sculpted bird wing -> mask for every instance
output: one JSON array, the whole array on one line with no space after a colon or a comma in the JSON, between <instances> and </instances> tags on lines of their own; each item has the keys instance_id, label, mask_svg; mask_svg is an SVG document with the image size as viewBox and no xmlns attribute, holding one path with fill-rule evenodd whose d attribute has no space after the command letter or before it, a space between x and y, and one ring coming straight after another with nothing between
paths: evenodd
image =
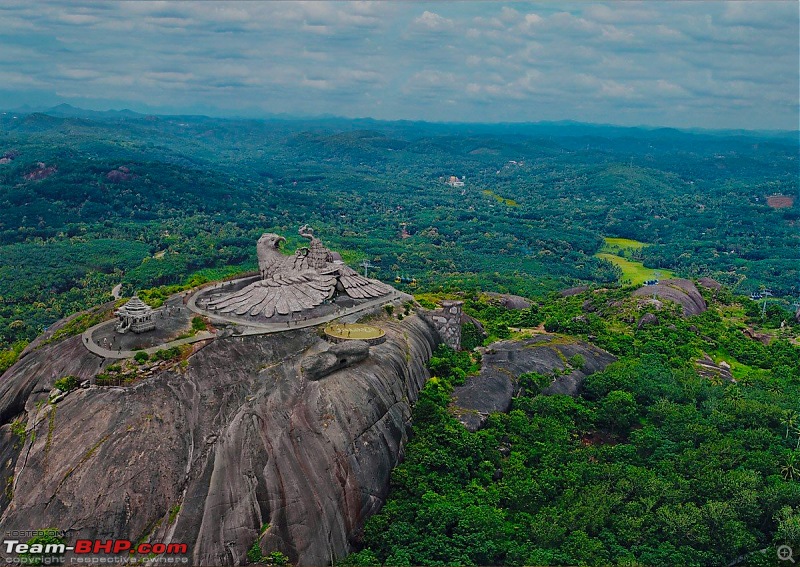
<instances>
[{"instance_id":1,"label":"sculpted bird wing","mask_svg":"<svg viewBox=\"0 0 800 567\"><path fill-rule=\"evenodd\" d=\"M356 271L344 264L338 265L339 282L344 290L349 296L357 299L368 298L377 298L388 294L393 290L390 287L376 280L369 279L359 275Z\"/></svg>"},{"instance_id":2,"label":"sculpted bird wing","mask_svg":"<svg viewBox=\"0 0 800 567\"><path fill-rule=\"evenodd\" d=\"M275 314L286 315L293 312L298 312L318 306L325 300L332 297L335 289L336 277L331 275L320 275L312 271L298 272L289 270L278 272L263 280L255 282L236 292L209 302L208 308L222 314L229 313L237 315L263 316L269 318Z\"/></svg>"}]
</instances>

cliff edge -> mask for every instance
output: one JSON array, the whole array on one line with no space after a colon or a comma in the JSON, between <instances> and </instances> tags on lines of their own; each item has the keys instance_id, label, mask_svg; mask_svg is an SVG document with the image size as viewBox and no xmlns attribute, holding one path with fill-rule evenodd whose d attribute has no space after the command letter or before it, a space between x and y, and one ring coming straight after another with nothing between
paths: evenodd
<instances>
[{"instance_id":1,"label":"cliff edge","mask_svg":"<svg viewBox=\"0 0 800 567\"><path fill-rule=\"evenodd\" d=\"M53 527L67 531L67 539L94 538L188 544L191 565L235 565L244 563L247 550L258 540L265 552L280 550L299 565L325 565L349 552L349 541L385 499L390 471L400 458L413 403L429 375L425 366L439 339L433 327L418 316L410 316L401 321L381 321L387 341L369 348L368 356L313 382L301 376L301 360L330 348L312 329L289 331L276 335L237 337L215 340L191 356L187 362L130 386L77 388L54 405L47 400L54 381L68 374L88 381L110 363L84 349L79 336L44 346L27 354L3 375L0 385L0 471L5 488L0 498L0 531Z\"/></svg>"}]
</instances>

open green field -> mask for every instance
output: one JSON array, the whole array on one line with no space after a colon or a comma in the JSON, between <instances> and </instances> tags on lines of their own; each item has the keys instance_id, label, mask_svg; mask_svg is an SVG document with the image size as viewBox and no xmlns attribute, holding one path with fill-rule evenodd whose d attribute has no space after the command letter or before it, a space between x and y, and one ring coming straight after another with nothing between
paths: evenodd
<instances>
[{"instance_id":1,"label":"open green field","mask_svg":"<svg viewBox=\"0 0 800 567\"><path fill-rule=\"evenodd\" d=\"M616 254L623 253L628 250L638 250L649 245L648 243L626 238L604 237L605 244L600 252Z\"/></svg>"},{"instance_id":2,"label":"open green field","mask_svg":"<svg viewBox=\"0 0 800 567\"><path fill-rule=\"evenodd\" d=\"M647 268L640 262L629 259L631 251L639 250L649 245L648 243L626 238L604 237L605 244L595 257L607 260L621 268L623 274L620 282L638 285L648 280L657 279L664 279L673 277L673 272L661 269L658 270Z\"/></svg>"},{"instance_id":3,"label":"open green field","mask_svg":"<svg viewBox=\"0 0 800 567\"><path fill-rule=\"evenodd\" d=\"M623 282L628 281L632 284L636 285L641 284L650 279L666 279L674 276L673 272L668 270L647 268L640 262L631 261L616 255L601 252L594 255L595 257L607 260L620 267L623 274L621 280Z\"/></svg>"}]
</instances>

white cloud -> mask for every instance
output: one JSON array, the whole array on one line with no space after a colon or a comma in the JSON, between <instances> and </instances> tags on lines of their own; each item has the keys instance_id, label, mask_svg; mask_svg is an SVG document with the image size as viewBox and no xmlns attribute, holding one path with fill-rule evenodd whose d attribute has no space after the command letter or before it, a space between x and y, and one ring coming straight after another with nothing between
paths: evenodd
<instances>
[{"instance_id":1,"label":"white cloud","mask_svg":"<svg viewBox=\"0 0 800 567\"><path fill-rule=\"evenodd\" d=\"M524 22L526 26L535 26L539 24L543 21L542 17L534 13L527 13L524 18Z\"/></svg>"},{"instance_id":2,"label":"white cloud","mask_svg":"<svg viewBox=\"0 0 800 567\"><path fill-rule=\"evenodd\" d=\"M71 68L59 65L58 68L58 75L63 78L67 79L84 80L96 79L102 77L103 73L97 70L93 69Z\"/></svg>"},{"instance_id":3,"label":"white cloud","mask_svg":"<svg viewBox=\"0 0 800 567\"><path fill-rule=\"evenodd\" d=\"M418 27L430 31L442 31L451 29L454 24L453 20L445 18L436 13L425 10L421 15L414 20L414 24Z\"/></svg>"},{"instance_id":4,"label":"white cloud","mask_svg":"<svg viewBox=\"0 0 800 567\"><path fill-rule=\"evenodd\" d=\"M532 120L569 118L602 122L659 123L681 126L797 127L798 13L796 2L690 2L678 4L664 2L548 3L504 4L492 2L453 3L387 2L106 2L46 0L32 4L19 0L7 0L0 5L5 47L0 53L0 91L57 91L74 103L84 99L131 101L152 106L262 109L266 112L326 113L437 120ZM758 112L742 112L742 108L759 108Z\"/></svg>"}]
</instances>

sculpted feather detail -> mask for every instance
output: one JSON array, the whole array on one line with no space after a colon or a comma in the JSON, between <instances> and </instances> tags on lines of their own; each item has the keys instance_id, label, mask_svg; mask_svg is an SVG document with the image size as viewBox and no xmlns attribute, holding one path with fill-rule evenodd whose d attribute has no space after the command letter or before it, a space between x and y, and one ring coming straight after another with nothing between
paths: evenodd
<instances>
[{"instance_id":1,"label":"sculpted feather detail","mask_svg":"<svg viewBox=\"0 0 800 567\"><path fill-rule=\"evenodd\" d=\"M261 279L240 290L209 300L208 309L225 314L271 317L275 315L286 315L311 309L334 297L338 293L344 293L354 299L371 299L391 294L392 288L378 281L364 277L343 263L339 255L329 250L313 234L313 230L305 224L298 232L310 241L308 247L299 248L292 257L281 254L280 243L286 241L284 237L271 233L262 234L257 243L257 254Z\"/></svg>"}]
</instances>

